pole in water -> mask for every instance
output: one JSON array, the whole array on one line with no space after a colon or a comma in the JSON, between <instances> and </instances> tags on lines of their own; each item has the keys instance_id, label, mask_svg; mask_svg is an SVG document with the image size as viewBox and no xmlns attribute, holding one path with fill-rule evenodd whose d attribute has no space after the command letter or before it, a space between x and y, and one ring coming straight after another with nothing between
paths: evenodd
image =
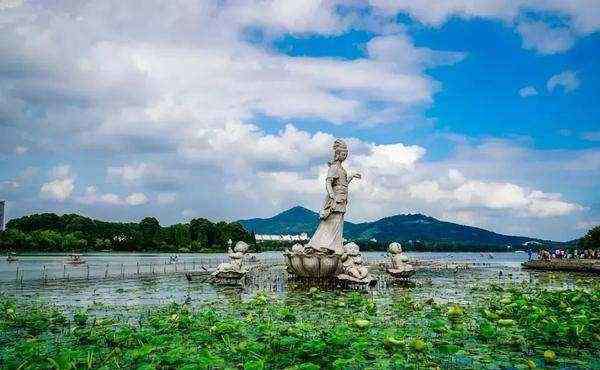
<instances>
[{"instance_id":1,"label":"pole in water","mask_svg":"<svg viewBox=\"0 0 600 370\"><path fill-rule=\"evenodd\" d=\"M90 273L89 271L90 269L89 265L86 265L86 278L88 281L90 277Z\"/></svg>"}]
</instances>

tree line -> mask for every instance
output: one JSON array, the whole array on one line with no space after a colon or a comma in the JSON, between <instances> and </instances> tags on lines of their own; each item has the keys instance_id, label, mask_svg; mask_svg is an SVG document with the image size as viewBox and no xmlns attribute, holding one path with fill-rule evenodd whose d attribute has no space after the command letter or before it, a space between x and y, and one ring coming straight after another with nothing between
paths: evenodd
<instances>
[{"instance_id":1,"label":"tree line","mask_svg":"<svg viewBox=\"0 0 600 370\"><path fill-rule=\"evenodd\" d=\"M60 252L111 251L144 252L154 251L159 252L222 252L227 250L229 239L234 243L241 240L254 245L255 239L253 234L245 230L243 226L236 222L213 222L204 218L196 218L187 223L180 223L163 227L155 217L147 217L138 222L110 222L98 220L75 214L58 215L53 213L43 213L30 215L11 220L7 224L7 230L0 234L0 251L25 252L31 251L44 252Z\"/></svg>"},{"instance_id":2,"label":"tree line","mask_svg":"<svg viewBox=\"0 0 600 370\"><path fill-rule=\"evenodd\" d=\"M585 249L600 249L600 225L598 225L589 230L584 237L579 240L579 246Z\"/></svg>"},{"instance_id":3,"label":"tree line","mask_svg":"<svg viewBox=\"0 0 600 370\"><path fill-rule=\"evenodd\" d=\"M167 252L174 253L197 252L226 252L229 242L245 241L250 244L252 252L273 251L280 251L291 248L294 242L278 241L266 241L257 243L253 232L248 232L239 222L213 222L204 218L196 218L187 223L180 223L163 227L155 217L147 217L138 222L110 222L98 220L75 214L58 215L53 213L41 213L10 220L7 224L7 230L0 234L0 252L76 252L99 251L148 252ZM500 252L507 251L506 246L490 245L470 245L447 242L425 241L413 243L402 243L404 250L426 252ZM595 226L582 238L569 244L569 248L600 249L600 226ZM386 251L388 242L355 240L362 251Z\"/></svg>"}]
</instances>

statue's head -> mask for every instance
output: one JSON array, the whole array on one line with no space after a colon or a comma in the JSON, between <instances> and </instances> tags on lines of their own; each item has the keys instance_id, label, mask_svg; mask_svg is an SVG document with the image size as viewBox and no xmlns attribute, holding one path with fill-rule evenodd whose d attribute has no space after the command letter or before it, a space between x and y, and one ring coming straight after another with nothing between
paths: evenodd
<instances>
[{"instance_id":1,"label":"statue's head","mask_svg":"<svg viewBox=\"0 0 600 370\"><path fill-rule=\"evenodd\" d=\"M360 255L360 251L359 247L356 243L352 242L345 244L344 247L345 253L349 255L350 256L358 256Z\"/></svg>"},{"instance_id":2,"label":"statue's head","mask_svg":"<svg viewBox=\"0 0 600 370\"><path fill-rule=\"evenodd\" d=\"M242 253L246 253L249 249L249 245L246 243L242 241L238 241L235 246L234 249L235 252Z\"/></svg>"},{"instance_id":3,"label":"statue's head","mask_svg":"<svg viewBox=\"0 0 600 370\"><path fill-rule=\"evenodd\" d=\"M402 253L402 248L401 244L396 242L391 242L388 248L389 253L394 254Z\"/></svg>"},{"instance_id":4,"label":"statue's head","mask_svg":"<svg viewBox=\"0 0 600 370\"><path fill-rule=\"evenodd\" d=\"M336 139L333 144L333 161L338 161L342 162L343 161L347 158L348 154L348 149L347 145L344 141L340 139Z\"/></svg>"},{"instance_id":5,"label":"statue's head","mask_svg":"<svg viewBox=\"0 0 600 370\"><path fill-rule=\"evenodd\" d=\"M305 247L301 244L299 243L297 243L292 246L292 252L297 253L303 253L305 251Z\"/></svg>"}]
</instances>

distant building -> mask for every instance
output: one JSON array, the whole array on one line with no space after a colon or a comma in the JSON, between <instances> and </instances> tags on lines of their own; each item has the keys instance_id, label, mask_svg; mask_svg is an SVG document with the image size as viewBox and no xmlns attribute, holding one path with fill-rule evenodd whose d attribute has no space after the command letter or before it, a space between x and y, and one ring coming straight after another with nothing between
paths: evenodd
<instances>
[{"instance_id":1,"label":"distant building","mask_svg":"<svg viewBox=\"0 0 600 370\"><path fill-rule=\"evenodd\" d=\"M539 246L543 245L543 243L536 241L528 241L526 242L525 242L521 245L528 247L532 247Z\"/></svg>"},{"instance_id":2,"label":"distant building","mask_svg":"<svg viewBox=\"0 0 600 370\"><path fill-rule=\"evenodd\" d=\"M303 234L295 235L275 235L261 234L257 234L256 233L255 238L257 242L264 241L306 241L309 239L307 234L305 233L301 233Z\"/></svg>"},{"instance_id":3,"label":"distant building","mask_svg":"<svg viewBox=\"0 0 600 370\"><path fill-rule=\"evenodd\" d=\"M0 232L5 230L5 205L6 201L4 200L0 200Z\"/></svg>"}]
</instances>

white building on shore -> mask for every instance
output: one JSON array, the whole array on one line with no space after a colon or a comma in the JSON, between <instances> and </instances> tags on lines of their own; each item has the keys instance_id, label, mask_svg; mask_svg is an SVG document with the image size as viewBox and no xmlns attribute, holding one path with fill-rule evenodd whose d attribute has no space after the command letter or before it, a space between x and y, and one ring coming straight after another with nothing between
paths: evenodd
<instances>
[{"instance_id":1,"label":"white building on shore","mask_svg":"<svg viewBox=\"0 0 600 370\"><path fill-rule=\"evenodd\" d=\"M286 242L299 241L299 242L304 241L308 241L309 239L307 233L300 233L302 234L292 235L287 234L283 235L256 234L255 237L257 242L268 241L282 241Z\"/></svg>"}]
</instances>

